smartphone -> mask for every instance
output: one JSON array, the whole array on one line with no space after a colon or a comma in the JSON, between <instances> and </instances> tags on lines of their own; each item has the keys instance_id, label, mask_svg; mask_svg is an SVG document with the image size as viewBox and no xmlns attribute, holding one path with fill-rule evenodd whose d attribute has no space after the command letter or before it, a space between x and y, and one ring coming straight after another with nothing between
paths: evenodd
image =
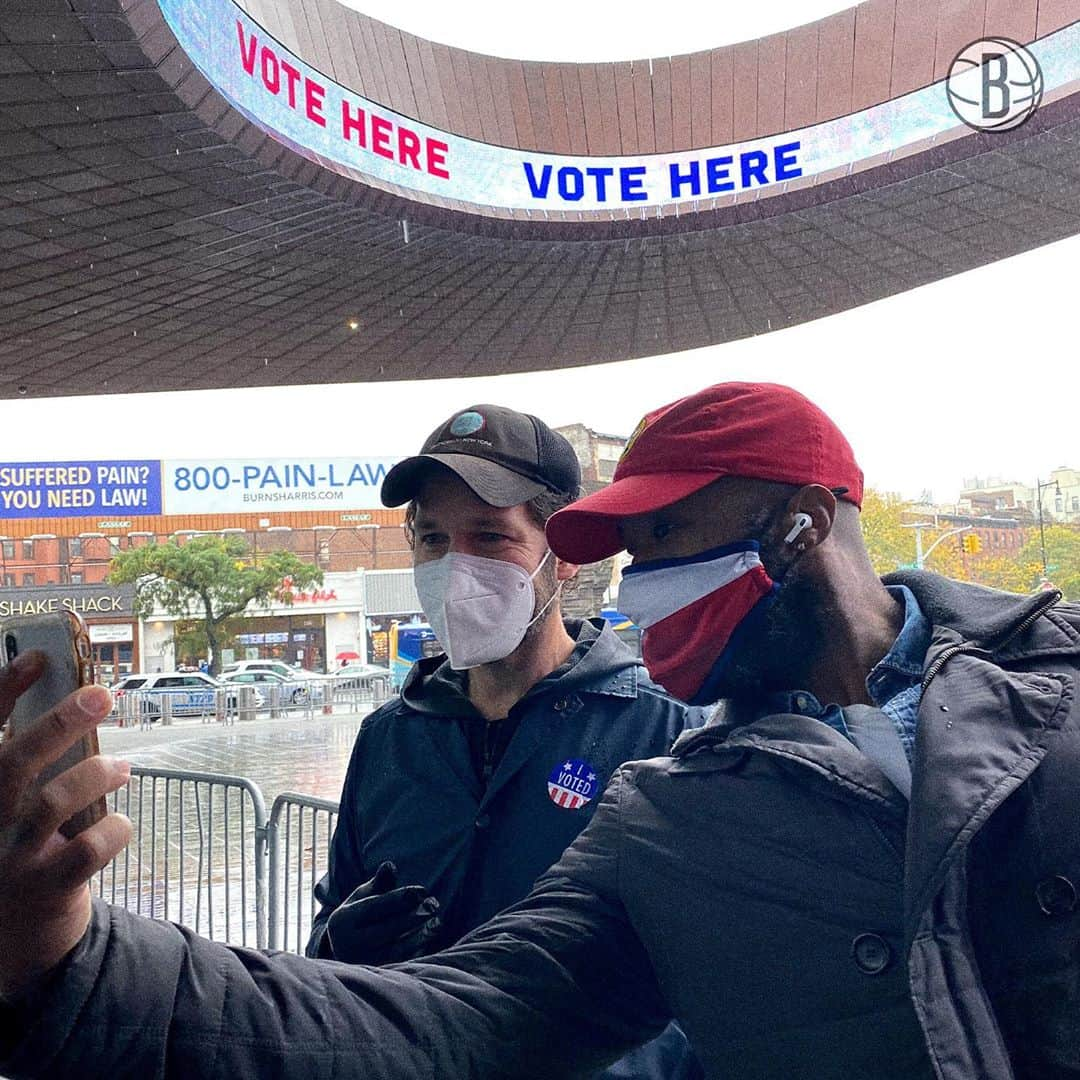
<instances>
[{"instance_id":1,"label":"smartphone","mask_svg":"<svg viewBox=\"0 0 1080 1080\"><path fill-rule=\"evenodd\" d=\"M11 618L0 624L0 659L6 666L22 653L35 649L45 654L47 663L41 677L18 698L4 728L4 738L12 737L30 723L53 708L67 695L93 682L93 667L89 633L83 620L73 612L62 611L55 613ZM93 730L85 735L60 758L39 775L39 787L82 760L99 753L97 733ZM108 807L102 797L64 823L59 830L64 836L71 838L106 816Z\"/></svg>"}]
</instances>

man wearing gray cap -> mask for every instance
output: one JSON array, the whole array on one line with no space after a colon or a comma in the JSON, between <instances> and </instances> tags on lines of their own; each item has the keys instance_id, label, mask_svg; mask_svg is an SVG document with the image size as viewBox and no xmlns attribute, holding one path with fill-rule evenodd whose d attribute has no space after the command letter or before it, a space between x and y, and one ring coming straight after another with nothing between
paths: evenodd
<instances>
[{"instance_id":1,"label":"man wearing gray cap","mask_svg":"<svg viewBox=\"0 0 1080 1080\"><path fill-rule=\"evenodd\" d=\"M386 476L380 496L387 507L407 504L406 523L420 603L445 653L415 663L399 696L368 717L358 735L343 790L328 872L315 888L320 909L307 948L308 956L379 965L414 958L445 947L523 896L588 823L610 775L623 760L665 754L694 713L653 685L640 663L602 620L568 621L560 616L560 593L579 568L554 556L544 538L545 521L576 498L581 480L577 458L569 442L533 416L493 405L476 405L451 415L425 442L420 453L397 464ZM681 1030L672 1025L662 1036L613 1065L603 1076L660 1079L700 1076Z\"/></svg>"}]
</instances>

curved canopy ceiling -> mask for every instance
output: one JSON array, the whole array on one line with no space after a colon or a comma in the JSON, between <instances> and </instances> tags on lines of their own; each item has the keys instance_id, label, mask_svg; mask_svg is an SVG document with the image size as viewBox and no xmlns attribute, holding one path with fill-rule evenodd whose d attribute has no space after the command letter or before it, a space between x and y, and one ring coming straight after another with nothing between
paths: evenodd
<instances>
[{"instance_id":1,"label":"curved canopy ceiling","mask_svg":"<svg viewBox=\"0 0 1080 1080\"><path fill-rule=\"evenodd\" d=\"M4 0L0 19L0 395L83 393L496 374L672 352L780 328L913 287L1080 231L1080 0L876 0L768 38L647 62L569 64L503 60L432 43L324 0ZM990 30L1030 45L1045 71L1044 103L1024 126L1002 133L975 133L949 112L942 79L958 49Z\"/></svg>"}]
</instances>

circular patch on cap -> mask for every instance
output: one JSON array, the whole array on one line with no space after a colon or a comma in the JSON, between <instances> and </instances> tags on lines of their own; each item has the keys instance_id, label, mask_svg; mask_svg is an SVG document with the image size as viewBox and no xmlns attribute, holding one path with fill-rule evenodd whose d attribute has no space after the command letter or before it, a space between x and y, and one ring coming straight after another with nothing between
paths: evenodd
<instances>
[{"instance_id":1,"label":"circular patch on cap","mask_svg":"<svg viewBox=\"0 0 1080 1080\"><path fill-rule=\"evenodd\" d=\"M589 763L580 759L566 759L557 764L549 776L547 785L549 797L555 805L568 810L575 810L589 803L595 796L599 788L599 781L596 769Z\"/></svg>"},{"instance_id":2,"label":"circular patch on cap","mask_svg":"<svg viewBox=\"0 0 1080 1080\"><path fill-rule=\"evenodd\" d=\"M619 459L620 463L628 454L636 442L647 426L648 416L644 416L639 422L632 433L623 449Z\"/></svg>"},{"instance_id":3,"label":"circular patch on cap","mask_svg":"<svg viewBox=\"0 0 1080 1080\"><path fill-rule=\"evenodd\" d=\"M485 424L485 418L477 412L470 411L460 414L454 418L450 426L450 434L457 436L465 436L473 434L482 429Z\"/></svg>"}]
</instances>

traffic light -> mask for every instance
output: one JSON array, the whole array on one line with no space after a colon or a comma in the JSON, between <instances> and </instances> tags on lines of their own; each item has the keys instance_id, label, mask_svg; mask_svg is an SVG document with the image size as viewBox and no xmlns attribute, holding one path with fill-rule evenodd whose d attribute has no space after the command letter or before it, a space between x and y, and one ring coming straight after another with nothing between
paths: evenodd
<instances>
[{"instance_id":1,"label":"traffic light","mask_svg":"<svg viewBox=\"0 0 1080 1080\"><path fill-rule=\"evenodd\" d=\"M968 533L962 537L962 546L964 553L971 555L977 555L981 552L982 544L981 539L976 533Z\"/></svg>"}]
</instances>

